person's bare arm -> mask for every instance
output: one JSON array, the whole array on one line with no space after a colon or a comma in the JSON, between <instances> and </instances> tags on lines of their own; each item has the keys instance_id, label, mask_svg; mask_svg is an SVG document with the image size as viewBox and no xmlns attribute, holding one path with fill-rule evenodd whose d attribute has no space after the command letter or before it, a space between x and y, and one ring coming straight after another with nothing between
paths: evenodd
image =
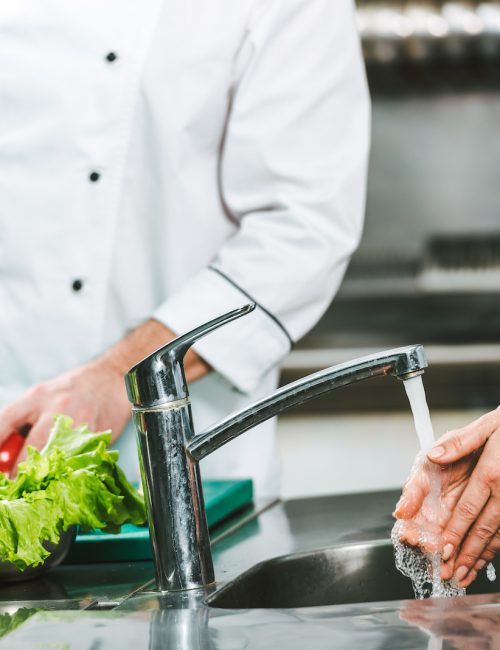
<instances>
[{"instance_id":1,"label":"person's bare arm","mask_svg":"<svg viewBox=\"0 0 500 650\"><path fill-rule=\"evenodd\" d=\"M55 414L61 413L71 416L77 424L86 423L93 430L112 429L114 440L121 434L130 416L131 407L126 394L124 376L130 368L147 355L166 344L177 336L159 321L151 319L141 325L96 359L45 382L34 386L18 399L0 411L0 443L12 432L28 424L32 426L26 442L40 449L46 442ZM192 382L208 373L212 369L191 349L185 358L186 381ZM25 448L19 457L19 461L24 458Z\"/></svg>"}]
</instances>

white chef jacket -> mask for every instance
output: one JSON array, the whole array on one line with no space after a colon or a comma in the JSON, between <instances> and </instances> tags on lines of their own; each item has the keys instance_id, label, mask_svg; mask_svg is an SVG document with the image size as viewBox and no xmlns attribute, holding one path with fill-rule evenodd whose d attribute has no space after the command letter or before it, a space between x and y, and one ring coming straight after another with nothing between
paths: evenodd
<instances>
[{"instance_id":1,"label":"white chef jacket","mask_svg":"<svg viewBox=\"0 0 500 650\"><path fill-rule=\"evenodd\" d=\"M272 390L277 381L277 367L294 342L310 329L326 309L338 287L362 227L369 132L369 102L351 0L150 0L140 3L129 0L20 0L0 4L0 404L6 404L29 387L93 358L147 318L154 317L179 334L233 308L256 300L255 312L202 339L195 348L217 371L191 387L194 417L198 429ZM202 463L202 476L254 476L258 493L274 491L277 470L272 425L267 423L237 439ZM128 470L135 453L127 449L122 460Z\"/></svg>"}]
</instances>

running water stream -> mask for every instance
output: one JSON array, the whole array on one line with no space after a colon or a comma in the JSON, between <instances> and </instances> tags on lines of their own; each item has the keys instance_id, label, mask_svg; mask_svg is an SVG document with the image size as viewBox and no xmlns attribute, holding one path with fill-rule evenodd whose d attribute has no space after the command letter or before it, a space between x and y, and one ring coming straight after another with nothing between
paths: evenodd
<instances>
[{"instance_id":1,"label":"running water stream","mask_svg":"<svg viewBox=\"0 0 500 650\"><path fill-rule=\"evenodd\" d=\"M415 521L419 529L419 543L423 546L430 543L434 546L440 546L440 540L435 536L439 534L439 523L441 515L441 469L426 459L426 454L434 444L435 439L431 420L421 376L403 381L408 396L420 445L420 451L412 471L419 471L425 462L430 484L430 489L422 507L423 521ZM395 552L396 566L402 573L410 578L417 598L454 596L465 595L465 589L459 588L451 581L441 581L441 552L425 553L400 541L401 531L407 523L402 520L395 523L392 535Z\"/></svg>"}]
</instances>

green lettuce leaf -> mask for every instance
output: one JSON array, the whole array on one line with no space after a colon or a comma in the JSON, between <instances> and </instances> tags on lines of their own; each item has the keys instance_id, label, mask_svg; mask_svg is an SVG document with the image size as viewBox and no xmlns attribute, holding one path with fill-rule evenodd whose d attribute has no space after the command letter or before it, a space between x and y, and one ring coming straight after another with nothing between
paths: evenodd
<instances>
[{"instance_id":1,"label":"green lettuce leaf","mask_svg":"<svg viewBox=\"0 0 500 650\"><path fill-rule=\"evenodd\" d=\"M48 442L41 452L29 446L27 460L20 464L16 478L12 481L0 473L0 558L16 564L20 569L41 564L50 554L43 544L48 541L57 543L62 532L77 524L84 529L102 529L116 534L124 523L143 524L146 518L143 498L129 482L118 464L118 452L108 449L111 439L111 432L91 432L86 425L74 427L72 419L66 416L57 415Z\"/></svg>"},{"instance_id":2,"label":"green lettuce leaf","mask_svg":"<svg viewBox=\"0 0 500 650\"><path fill-rule=\"evenodd\" d=\"M40 610L37 608L29 608L23 607L11 614L7 612L0 614L0 638L11 632Z\"/></svg>"}]
</instances>

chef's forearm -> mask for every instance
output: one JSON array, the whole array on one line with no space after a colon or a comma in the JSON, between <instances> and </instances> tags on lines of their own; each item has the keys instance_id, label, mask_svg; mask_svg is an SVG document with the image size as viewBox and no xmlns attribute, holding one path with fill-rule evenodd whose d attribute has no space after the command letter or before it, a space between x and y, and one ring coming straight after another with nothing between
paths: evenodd
<instances>
[{"instance_id":1,"label":"chef's forearm","mask_svg":"<svg viewBox=\"0 0 500 650\"><path fill-rule=\"evenodd\" d=\"M150 319L136 328L103 354L99 361L110 366L123 376L137 363L142 359L178 336L164 325L155 319ZM184 363L186 378L189 383L199 379L211 371L211 367L193 350L189 350L184 359Z\"/></svg>"}]
</instances>

